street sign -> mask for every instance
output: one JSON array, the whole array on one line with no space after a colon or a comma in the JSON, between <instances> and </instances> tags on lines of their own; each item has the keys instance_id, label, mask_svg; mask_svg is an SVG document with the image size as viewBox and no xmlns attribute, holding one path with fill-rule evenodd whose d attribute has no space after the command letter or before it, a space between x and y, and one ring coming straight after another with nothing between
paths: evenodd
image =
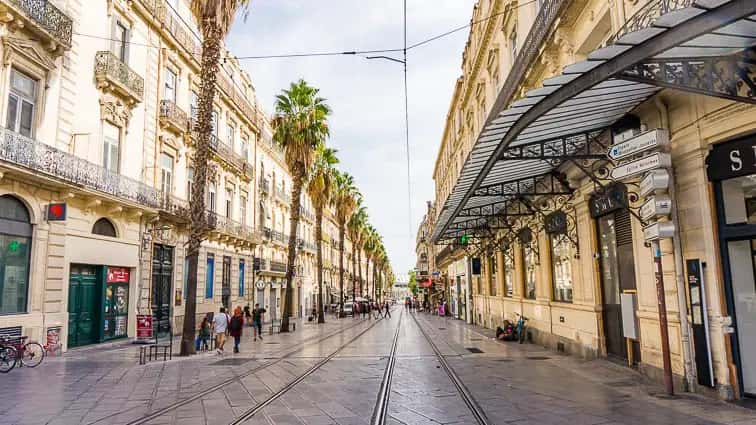
<instances>
[{"instance_id":1,"label":"street sign","mask_svg":"<svg viewBox=\"0 0 756 425\"><path fill-rule=\"evenodd\" d=\"M608 157L613 160L620 160L640 153L645 151L668 146L669 142L668 131L665 129L654 129L642 133L622 142L612 145L607 153Z\"/></svg>"},{"instance_id":2,"label":"street sign","mask_svg":"<svg viewBox=\"0 0 756 425\"><path fill-rule=\"evenodd\" d=\"M631 162L615 167L611 172L611 178L614 180L620 180L635 176L644 172L660 168L671 167L671 156L667 153L657 153L659 152L653 154Z\"/></svg>"},{"instance_id":3,"label":"street sign","mask_svg":"<svg viewBox=\"0 0 756 425\"><path fill-rule=\"evenodd\" d=\"M675 226L673 222L667 221L669 222L660 222L654 223L648 226L643 229L644 235L644 239L647 241L652 241L656 240L670 238L674 236Z\"/></svg>"},{"instance_id":4,"label":"street sign","mask_svg":"<svg viewBox=\"0 0 756 425\"><path fill-rule=\"evenodd\" d=\"M668 171L665 169L658 169L650 172L641 180L639 192L641 197L644 197L657 191L665 191L668 189L670 178Z\"/></svg>"},{"instance_id":5,"label":"street sign","mask_svg":"<svg viewBox=\"0 0 756 425\"><path fill-rule=\"evenodd\" d=\"M672 205L671 199L665 195L659 195L648 198L647 201L640 207L640 217L644 220L666 216L671 213Z\"/></svg>"}]
</instances>

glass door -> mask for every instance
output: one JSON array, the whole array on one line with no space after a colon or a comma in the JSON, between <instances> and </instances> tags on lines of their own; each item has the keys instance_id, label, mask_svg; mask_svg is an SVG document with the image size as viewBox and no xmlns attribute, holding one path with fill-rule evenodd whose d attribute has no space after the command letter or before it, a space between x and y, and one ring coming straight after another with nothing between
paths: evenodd
<instances>
[{"instance_id":1,"label":"glass door","mask_svg":"<svg viewBox=\"0 0 756 425\"><path fill-rule=\"evenodd\" d=\"M756 264L756 239L747 239L727 242L727 248L729 259L729 268L734 311L734 323L737 333L738 346L740 357L742 376L742 387L745 393L756 396L756 282L754 270L754 264Z\"/></svg>"}]
</instances>

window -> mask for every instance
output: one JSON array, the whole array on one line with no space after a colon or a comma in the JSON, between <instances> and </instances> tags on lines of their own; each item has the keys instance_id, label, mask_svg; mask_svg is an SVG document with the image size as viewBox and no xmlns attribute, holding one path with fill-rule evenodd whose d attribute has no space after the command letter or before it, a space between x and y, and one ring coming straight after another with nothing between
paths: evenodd
<instances>
[{"instance_id":1,"label":"window","mask_svg":"<svg viewBox=\"0 0 756 425\"><path fill-rule=\"evenodd\" d=\"M128 49L129 29L122 21L116 21L113 28L112 44L111 48L114 55L123 63L127 63L128 59Z\"/></svg>"},{"instance_id":2,"label":"window","mask_svg":"<svg viewBox=\"0 0 756 425\"><path fill-rule=\"evenodd\" d=\"M490 264L491 285L490 283L489 294L491 296L497 296L497 262L496 255L493 255L490 259L489 266Z\"/></svg>"},{"instance_id":3,"label":"window","mask_svg":"<svg viewBox=\"0 0 756 425\"><path fill-rule=\"evenodd\" d=\"M192 119L196 121L197 117L198 101L198 95L195 91L191 91L190 96L190 115Z\"/></svg>"},{"instance_id":4,"label":"window","mask_svg":"<svg viewBox=\"0 0 756 425\"><path fill-rule=\"evenodd\" d=\"M511 244L505 248L503 253L504 255L504 295L508 297L512 297L513 293L515 264L514 261L514 252L513 247Z\"/></svg>"},{"instance_id":5,"label":"window","mask_svg":"<svg viewBox=\"0 0 756 425\"><path fill-rule=\"evenodd\" d=\"M208 202L207 202L209 210L212 212L216 212L216 187L214 182L211 182L208 186Z\"/></svg>"},{"instance_id":6,"label":"window","mask_svg":"<svg viewBox=\"0 0 756 425\"><path fill-rule=\"evenodd\" d=\"M234 193L233 189L229 188L226 189L226 194L225 205L226 209L225 214L227 218L232 218L233 203Z\"/></svg>"},{"instance_id":7,"label":"window","mask_svg":"<svg viewBox=\"0 0 756 425\"><path fill-rule=\"evenodd\" d=\"M529 228L524 228L519 232L518 237L522 246L523 252L525 283L525 292L524 297L528 299L536 299L536 277L538 260L537 243L537 239Z\"/></svg>"},{"instance_id":8,"label":"window","mask_svg":"<svg viewBox=\"0 0 756 425\"><path fill-rule=\"evenodd\" d=\"M217 138L217 133L219 122L219 116L218 112L214 110L212 113L212 134L213 138Z\"/></svg>"},{"instance_id":9,"label":"window","mask_svg":"<svg viewBox=\"0 0 756 425\"><path fill-rule=\"evenodd\" d=\"M164 90L163 97L165 100L169 100L175 103L176 102L177 74L170 69L166 69L165 76Z\"/></svg>"},{"instance_id":10,"label":"window","mask_svg":"<svg viewBox=\"0 0 756 425\"><path fill-rule=\"evenodd\" d=\"M245 291L245 262L242 258L239 261L239 296L243 298Z\"/></svg>"},{"instance_id":11,"label":"window","mask_svg":"<svg viewBox=\"0 0 756 425\"><path fill-rule=\"evenodd\" d=\"M554 234L550 236L552 254L551 252L554 289L554 300L564 302L573 302L573 287L571 261L574 255L572 243L564 234Z\"/></svg>"},{"instance_id":12,"label":"window","mask_svg":"<svg viewBox=\"0 0 756 425\"><path fill-rule=\"evenodd\" d=\"M192 193L194 180L194 172L193 168L189 167L191 168L187 168L187 188L186 199L190 201L191 201L192 197Z\"/></svg>"},{"instance_id":13,"label":"window","mask_svg":"<svg viewBox=\"0 0 756 425\"><path fill-rule=\"evenodd\" d=\"M235 128L233 124L229 123L227 126L227 143L229 147L233 148L235 145Z\"/></svg>"},{"instance_id":14,"label":"window","mask_svg":"<svg viewBox=\"0 0 756 425\"><path fill-rule=\"evenodd\" d=\"M248 138L245 134L241 139L240 149L240 153L243 158L247 161L249 161L249 142Z\"/></svg>"},{"instance_id":15,"label":"window","mask_svg":"<svg viewBox=\"0 0 756 425\"><path fill-rule=\"evenodd\" d=\"M242 225L246 225L247 215L247 196L245 195L240 195L240 220L239 220Z\"/></svg>"},{"instance_id":16,"label":"window","mask_svg":"<svg viewBox=\"0 0 756 425\"><path fill-rule=\"evenodd\" d=\"M205 299L213 299L214 272L214 258L213 254L207 254L206 280L206 288Z\"/></svg>"},{"instance_id":17,"label":"window","mask_svg":"<svg viewBox=\"0 0 756 425\"><path fill-rule=\"evenodd\" d=\"M11 71L11 88L8 101L8 112L6 122L6 127L11 130L27 137L33 137L33 124L35 112L35 104L38 82L13 68Z\"/></svg>"},{"instance_id":18,"label":"window","mask_svg":"<svg viewBox=\"0 0 756 425\"><path fill-rule=\"evenodd\" d=\"M173 170L174 162L173 157L166 153L162 153L160 158L161 178L161 190L163 195L167 196L172 193L173 174Z\"/></svg>"},{"instance_id":19,"label":"window","mask_svg":"<svg viewBox=\"0 0 756 425\"><path fill-rule=\"evenodd\" d=\"M27 312L32 228L28 211L18 199L8 195L0 197L0 239L0 314L10 314L23 313Z\"/></svg>"},{"instance_id":20,"label":"window","mask_svg":"<svg viewBox=\"0 0 756 425\"><path fill-rule=\"evenodd\" d=\"M113 237L117 237L115 226L113 225L111 221L105 218L99 218L94 224L92 229L92 233L103 236Z\"/></svg>"},{"instance_id":21,"label":"window","mask_svg":"<svg viewBox=\"0 0 756 425\"><path fill-rule=\"evenodd\" d=\"M105 121L103 131L103 167L106 169L115 173L119 173L119 157L120 135L120 130L121 129Z\"/></svg>"}]
</instances>

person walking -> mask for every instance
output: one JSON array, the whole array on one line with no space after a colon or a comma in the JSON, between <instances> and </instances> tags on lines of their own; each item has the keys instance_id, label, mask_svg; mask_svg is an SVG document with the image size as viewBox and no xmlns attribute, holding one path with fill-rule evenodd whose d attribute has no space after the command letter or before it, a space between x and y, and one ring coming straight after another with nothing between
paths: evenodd
<instances>
[{"instance_id":1,"label":"person walking","mask_svg":"<svg viewBox=\"0 0 756 425\"><path fill-rule=\"evenodd\" d=\"M250 307L248 303L244 308L244 315L246 324L251 327L252 325L252 320L251 316Z\"/></svg>"},{"instance_id":2,"label":"person walking","mask_svg":"<svg viewBox=\"0 0 756 425\"><path fill-rule=\"evenodd\" d=\"M209 348L209 340L211 336L211 325L209 320L207 316L205 316L200 326L199 335L201 345L201 349L206 352Z\"/></svg>"},{"instance_id":3,"label":"person walking","mask_svg":"<svg viewBox=\"0 0 756 425\"><path fill-rule=\"evenodd\" d=\"M230 335L234 337L234 353L239 353L239 349L242 333L243 332L244 318L243 313L241 307L237 306L234 312L233 316L230 321L229 328Z\"/></svg>"},{"instance_id":4,"label":"person walking","mask_svg":"<svg viewBox=\"0 0 756 425\"><path fill-rule=\"evenodd\" d=\"M384 318L386 317L391 318L390 309L389 303L386 300L385 305L385 309Z\"/></svg>"},{"instance_id":5,"label":"person walking","mask_svg":"<svg viewBox=\"0 0 756 425\"><path fill-rule=\"evenodd\" d=\"M266 309L260 307L258 302L257 304L256 302L255 307L252 311L252 325L254 333L254 340L257 341L258 335L260 340L263 340L262 334L262 330L263 314L266 313Z\"/></svg>"},{"instance_id":6,"label":"person walking","mask_svg":"<svg viewBox=\"0 0 756 425\"><path fill-rule=\"evenodd\" d=\"M230 320L230 319L226 311L225 307L221 307L219 313L213 317L213 325L214 331L216 335L216 351L218 355L222 355L224 351L224 347L226 338L226 334Z\"/></svg>"}]
</instances>

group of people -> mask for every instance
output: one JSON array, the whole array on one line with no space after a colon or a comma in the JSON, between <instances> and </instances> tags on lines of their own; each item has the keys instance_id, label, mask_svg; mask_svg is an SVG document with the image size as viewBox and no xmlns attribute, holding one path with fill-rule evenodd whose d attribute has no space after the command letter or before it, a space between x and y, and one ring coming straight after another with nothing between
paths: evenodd
<instances>
[{"instance_id":1,"label":"group of people","mask_svg":"<svg viewBox=\"0 0 756 425\"><path fill-rule=\"evenodd\" d=\"M239 305L234 309L232 317L227 313L225 307L221 307L218 314L205 316L200 326L199 333L195 347L198 351L201 348L208 350L212 333L215 332L215 342L216 352L219 356L223 354L227 335L234 338L234 353L239 353L240 344L244 326L245 324L253 328L254 336L254 340L263 339L262 332L263 315L266 313L266 309L260 307L259 304L255 304L254 308L250 310L249 305L245 306L243 310Z\"/></svg>"},{"instance_id":2,"label":"group of people","mask_svg":"<svg viewBox=\"0 0 756 425\"><path fill-rule=\"evenodd\" d=\"M390 305L388 301L386 301L382 304L375 302L355 302L353 308L353 316L356 318L359 313L363 317L387 318L385 317L391 318Z\"/></svg>"},{"instance_id":3,"label":"group of people","mask_svg":"<svg viewBox=\"0 0 756 425\"><path fill-rule=\"evenodd\" d=\"M436 311L439 316L446 316L448 311L447 302L443 298L439 300L436 304L434 309L431 308L430 302L426 299L421 302L413 297L407 297L405 300L405 310L412 312L416 311L425 312L431 312Z\"/></svg>"}]
</instances>

